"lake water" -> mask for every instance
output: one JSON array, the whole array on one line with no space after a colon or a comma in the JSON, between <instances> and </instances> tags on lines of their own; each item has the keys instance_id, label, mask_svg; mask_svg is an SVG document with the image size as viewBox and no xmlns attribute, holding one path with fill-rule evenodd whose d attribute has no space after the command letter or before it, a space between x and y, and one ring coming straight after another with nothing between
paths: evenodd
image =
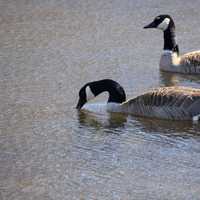
<instances>
[{"instance_id":1,"label":"lake water","mask_svg":"<svg viewBox=\"0 0 200 200\"><path fill-rule=\"evenodd\" d=\"M75 108L78 98L78 91L87 82L107 78L111 78L119 82L124 88L129 98L138 95L155 87L167 85L182 85L200 88L200 76L186 76L160 72L158 64L163 45L163 37L161 32L156 30L144 30L142 27L152 21L155 16L162 13L168 13L174 17L177 29L177 38L181 53L200 49L200 22L199 1L157 0L142 1L138 0L59 0L30 0L6 1L0 0L0 129L0 200L30 200L34 199L63 200L106 200L185 199L200 199L200 124L193 124L189 122L175 122L138 118L128 115L80 111L79 113ZM104 102L108 99L106 94L97 98L94 102Z\"/></svg>"}]
</instances>

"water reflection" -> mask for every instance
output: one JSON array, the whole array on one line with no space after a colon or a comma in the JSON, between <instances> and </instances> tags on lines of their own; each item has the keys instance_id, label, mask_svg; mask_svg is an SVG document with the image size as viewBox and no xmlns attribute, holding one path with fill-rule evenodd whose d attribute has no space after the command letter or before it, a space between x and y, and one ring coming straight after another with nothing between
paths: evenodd
<instances>
[{"instance_id":1,"label":"water reflection","mask_svg":"<svg viewBox=\"0 0 200 200\"><path fill-rule=\"evenodd\" d=\"M148 118L136 117L135 116L121 113L103 113L105 114L100 113L96 113L85 110L81 110L81 111L77 113L78 117L79 124L83 127L92 127L98 130L103 128L105 132L109 130L113 133L117 133L118 135L119 129L123 130L121 132L126 132L126 130L134 130L136 129L140 130L139 132L147 133L151 134L151 133L155 134L155 133L171 137L176 137L187 138L189 137L200 136L200 123L195 124L191 121L177 121L161 120L152 118Z\"/></svg>"},{"instance_id":2,"label":"water reflection","mask_svg":"<svg viewBox=\"0 0 200 200\"><path fill-rule=\"evenodd\" d=\"M163 86L179 86L177 85L188 86L198 88L199 88L200 80L200 75L189 75L174 73L168 72L164 72L160 71L160 81Z\"/></svg>"},{"instance_id":3,"label":"water reflection","mask_svg":"<svg viewBox=\"0 0 200 200\"><path fill-rule=\"evenodd\" d=\"M95 128L95 129L106 128L111 128L111 129L115 128L119 128L124 127L126 122L127 122L127 115L125 114L117 113L113 113L99 114L91 112L84 110L82 110L77 113L78 115L78 120L81 126L91 126Z\"/></svg>"},{"instance_id":4,"label":"water reflection","mask_svg":"<svg viewBox=\"0 0 200 200\"><path fill-rule=\"evenodd\" d=\"M145 132L152 133L156 133L161 134L172 137L177 136L179 136L183 138L191 137L200 135L200 123L196 124L195 124L191 121L175 121L163 120L147 118L137 118L137 119L141 126L141 130L142 130Z\"/></svg>"}]
</instances>

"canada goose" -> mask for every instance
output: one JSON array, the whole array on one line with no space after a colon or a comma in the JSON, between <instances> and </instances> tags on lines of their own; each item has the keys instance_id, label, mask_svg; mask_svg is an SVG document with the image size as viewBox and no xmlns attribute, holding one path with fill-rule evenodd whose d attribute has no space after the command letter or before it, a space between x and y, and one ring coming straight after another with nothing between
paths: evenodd
<instances>
[{"instance_id":1,"label":"canada goose","mask_svg":"<svg viewBox=\"0 0 200 200\"><path fill-rule=\"evenodd\" d=\"M144 27L145 29L150 28L156 28L162 30L164 34L164 51L161 56L160 63L160 69L164 71L176 72L180 73L191 74L200 74L200 51L196 51L190 52L181 56L179 54L179 48L175 38L175 24L173 20L170 15L159 15L148 25Z\"/></svg>"},{"instance_id":2,"label":"canada goose","mask_svg":"<svg viewBox=\"0 0 200 200\"><path fill-rule=\"evenodd\" d=\"M126 95L124 90L122 86L118 83L110 79L106 79L87 83L80 89L79 94L79 99L78 103L76 107L79 110L91 99L103 92L108 92L109 96L107 104L109 112L120 112L125 113L132 114L136 116L151 117L163 119L178 120L194 120L196 121L200 119L200 89L196 89L185 87L161 87L150 91L144 94L126 101Z\"/></svg>"}]
</instances>

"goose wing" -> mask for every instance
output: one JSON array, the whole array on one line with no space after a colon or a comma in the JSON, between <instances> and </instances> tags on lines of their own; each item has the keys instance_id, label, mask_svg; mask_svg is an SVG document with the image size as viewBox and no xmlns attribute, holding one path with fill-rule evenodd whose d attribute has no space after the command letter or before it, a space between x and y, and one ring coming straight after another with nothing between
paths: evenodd
<instances>
[{"instance_id":1,"label":"goose wing","mask_svg":"<svg viewBox=\"0 0 200 200\"><path fill-rule=\"evenodd\" d=\"M153 117L166 119L179 120L191 120L195 116L200 114L200 89L196 89L184 87L164 87L156 89L149 92L129 100L122 105L127 109L126 111L135 115L140 116Z\"/></svg>"},{"instance_id":2,"label":"goose wing","mask_svg":"<svg viewBox=\"0 0 200 200\"><path fill-rule=\"evenodd\" d=\"M183 66L185 66L186 71L190 73L200 73L200 51L195 51L193 52L192 52L185 54L180 57L180 64Z\"/></svg>"}]
</instances>

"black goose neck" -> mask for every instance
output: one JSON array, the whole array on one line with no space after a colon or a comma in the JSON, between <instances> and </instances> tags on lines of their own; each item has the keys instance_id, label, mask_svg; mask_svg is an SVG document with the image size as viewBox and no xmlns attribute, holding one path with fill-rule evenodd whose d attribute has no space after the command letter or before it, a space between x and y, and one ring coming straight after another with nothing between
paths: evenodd
<instances>
[{"instance_id":1,"label":"black goose neck","mask_svg":"<svg viewBox=\"0 0 200 200\"><path fill-rule=\"evenodd\" d=\"M176 50L176 45L177 47L176 40L175 31L175 27L174 25L170 25L164 32L164 50L169 50L173 51Z\"/></svg>"},{"instance_id":2,"label":"black goose neck","mask_svg":"<svg viewBox=\"0 0 200 200\"><path fill-rule=\"evenodd\" d=\"M103 92L108 92L109 95L108 102L118 103L122 103L122 102L126 101L126 95L124 90L122 86L118 83L112 80L108 79L104 79L102 80L90 83L89 85L91 89L91 90L94 94L96 96Z\"/></svg>"}]
</instances>

